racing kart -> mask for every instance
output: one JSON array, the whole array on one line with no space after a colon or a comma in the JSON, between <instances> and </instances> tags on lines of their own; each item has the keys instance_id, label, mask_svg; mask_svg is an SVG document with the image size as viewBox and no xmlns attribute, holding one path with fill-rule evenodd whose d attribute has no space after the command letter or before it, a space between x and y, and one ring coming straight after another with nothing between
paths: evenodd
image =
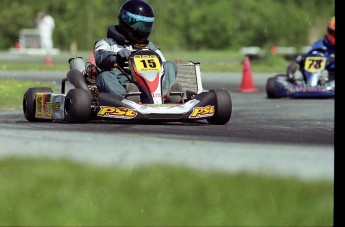
<instances>
[{"instance_id":1,"label":"racing kart","mask_svg":"<svg viewBox=\"0 0 345 227\"><path fill-rule=\"evenodd\" d=\"M69 59L70 70L62 81L60 93L54 93L50 87L37 87L29 88L24 95L23 100L23 110L25 118L31 122L44 121L78 123L85 123L92 120L112 120L138 122L147 122L151 121L166 122L188 122L206 120L209 124L222 125L227 123L230 119L232 112L232 102L230 94L226 89L219 89L205 90L202 85L200 71L200 62L190 62L186 64L177 64L178 73L177 80L182 86L182 92L171 92L171 95L176 95L180 96L180 103L168 103L166 98L164 98L162 88L162 83L164 76L164 70L161 58L158 54L151 50L147 49L144 49L133 52L130 56L126 66L116 66L125 72L130 72L129 80L137 85L139 92L132 92L126 95L125 97L99 92L96 86L96 77L101 71L97 66L79 57ZM138 95L140 96L140 102L133 101L128 97ZM66 82L69 82L73 87L66 92Z\"/></svg>"},{"instance_id":2,"label":"racing kart","mask_svg":"<svg viewBox=\"0 0 345 227\"><path fill-rule=\"evenodd\" d=\"M291 98L334 98L335 90L334 70L335 66L334 55L330 55L321 48L319 49L312 50L304 56L298 56L301 57L299 69L302 75L301 79L294 81L289 80L287 74L277 74L267 79L266 88L267 97L272 99L275 98L282 98L286 97Z\"/></svg>"}]
</instances>

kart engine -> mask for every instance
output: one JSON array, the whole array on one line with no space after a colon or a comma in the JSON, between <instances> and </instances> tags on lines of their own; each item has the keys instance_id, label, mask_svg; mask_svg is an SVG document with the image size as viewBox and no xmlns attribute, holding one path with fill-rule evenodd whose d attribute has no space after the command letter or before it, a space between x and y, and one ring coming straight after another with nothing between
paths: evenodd
<instances>
[{"instance_id":1,"label":"kart engine","mask_svg":"<svg viewBox=\"0 0 345 227\"><path fill-rule=\"evenodd\" d=\"M96 85L96 78L97 76L101 71L97 66L89 62L87 62L81 57L75 57L77 58L73 58L69 59L70 69L76 69L80 71L83 75L85 77L85 81L94 98L96 98L98 96L99 92Z\"/></svg>"}]
</instances>

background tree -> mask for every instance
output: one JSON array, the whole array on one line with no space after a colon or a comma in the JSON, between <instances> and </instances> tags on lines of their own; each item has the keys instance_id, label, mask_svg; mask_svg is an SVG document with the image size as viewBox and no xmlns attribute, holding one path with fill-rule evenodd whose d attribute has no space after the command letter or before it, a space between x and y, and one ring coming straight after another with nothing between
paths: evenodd
<instances>
[{"instance_id":1,"label":"background tree","mask_svg":"<svg viewBox=\"0 0 345 227\"><path fill-rule=\"evenodd\" d=\"M265 47L273 45L282 46L293 46L298 47L308 45L325 34L327 21L334 15L334 0L148 0L154 9L156 20L150 39L166 50L230 49L237 49L243 46L254 46ZM117 12L124 0L56 0L0 0L0 14L2 18L0 22L0 49L5 50L14 46L19 37L20 30L24 28L33 28L36 15L39 11L50 11L55 20L56 26L53 36L54 42L54 47L64 50L69 50L71 43L76 42L79 50L90 50L96 40L104 37L108 26L117 23Z\"/></svg>"}]
</instances>

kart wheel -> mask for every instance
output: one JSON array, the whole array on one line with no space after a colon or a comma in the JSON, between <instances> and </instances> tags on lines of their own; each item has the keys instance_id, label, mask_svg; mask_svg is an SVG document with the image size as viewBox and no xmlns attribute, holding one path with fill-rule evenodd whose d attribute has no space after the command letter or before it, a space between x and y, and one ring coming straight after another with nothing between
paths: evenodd
<instances>
[{"instance_id":1,"label":"kart wheel","mask_svg":"<svg viewBox=\"0 0 345 227\"><path fill-rule=\"evenodd\" d=\"M223 125L227 123L230 119L232 112L232 104L231 97L228 91L224 89L213 89L215 90L209 90L215 94L216 98L215 113L213 117L207 119L208 123L218 125Z\"/></svg>"},{"instance_id":2,"label":"kart wheel","mask_svg":"<svg viewBox=\"0 0 345 227\"><path fill-rule=\"evenodd\" d=\"M35 118L36 108L36 101L35 94L38 93L53 93L52 89L48 87L38 87L34 88L29 88L25 93L23 99L23 112L26 119L31 122L46 121L48 120L41 119L37 119Z\"/></svg>"},{"instance_id":3,"label":"kart wheel","mask_svg":"<svg viewBox=\"0 0 345 227\"><path fill-rule=\"evenodd\" d=\"M276 78L275 77L271 77L269 78L268 79L266 84L266 88L267 98L277 98L274 93L275 86L275 82Z\"/></svg>"},{"instance_id":4,"label":"kart wheel","mask_svg":"<svg viewBox=\"0 0 345 227\"><path fill-rule=\"evenodd\" d=\"M65 116L65 120L71 123L86 123L91 117L91 108L92 98L89 92L83 89L77 88L73 89L71 89L67 94L65 99L64 110Z\"/></svg>"},{"instance_id":5,"label":"kart wheel","mask_svg":"<svg viewBox=\"0 0 345 227\"><path fill-rule=\"evenodd\" d=\"M277 84L281 84L281 82L278 83L277 81L282 81L282 80L286 81L287 77L285 74L278 74L274 76L269 78L268 79L266 85L266 90L267 98L275 99L284 97L284 95L282 95L282 93L284 89L281 85L277 87Z\"/></svg>"}]
</instances>

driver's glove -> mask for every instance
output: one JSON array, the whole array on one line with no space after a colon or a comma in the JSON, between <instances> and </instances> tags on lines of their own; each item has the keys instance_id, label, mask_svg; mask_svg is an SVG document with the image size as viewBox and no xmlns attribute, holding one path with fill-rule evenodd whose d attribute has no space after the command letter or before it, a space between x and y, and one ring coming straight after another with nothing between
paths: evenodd
<instances>
[{"instance_id":1,"label":"driver's glove","mask_svg":"<svg viewBox=\"0 0 345 227\"><path fill-rule=\"evenodd\" d=\"M287 68L287 80L292 83L295 84L296 84L295 76L294 75L295 73L298 69L297 65L294 63L290 63L288 67Z\"/></svg>"},{"instance_id":2,"label":"driver's glove","mask_svg":"<svg viewBox=\"0 0 345 227\"><path fill-rule=\"evenodd\" d=\"M129 57L131 53L131 51L125 48L122 49L117 52L117 54L120 58L125 59L127 60Z\"/></svg>"}]
</instances>

